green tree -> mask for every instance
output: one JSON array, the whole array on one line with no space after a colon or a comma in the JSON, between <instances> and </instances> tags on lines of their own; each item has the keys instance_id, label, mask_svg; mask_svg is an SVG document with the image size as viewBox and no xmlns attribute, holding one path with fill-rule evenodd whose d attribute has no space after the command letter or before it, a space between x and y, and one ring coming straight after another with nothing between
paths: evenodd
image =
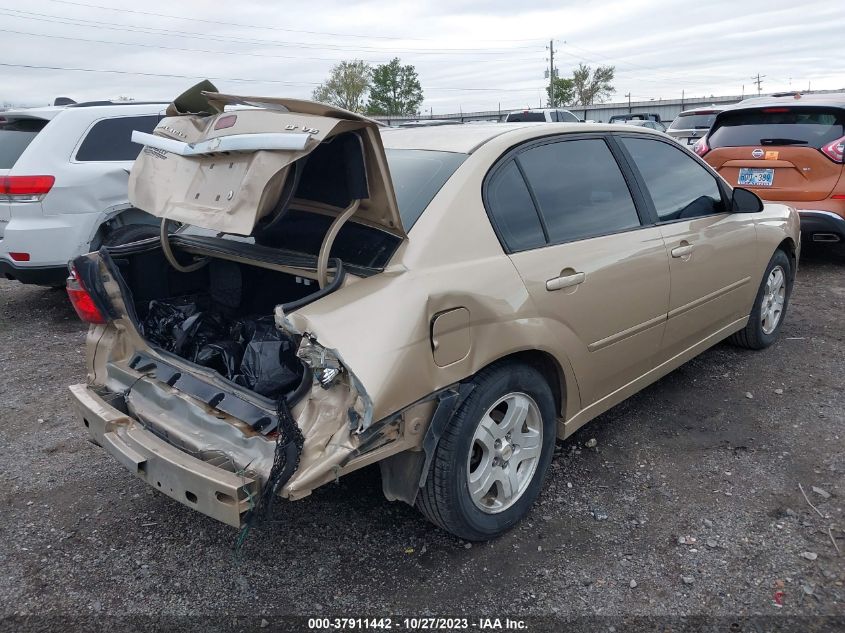
<instances>
[{"instance_id":1,"label":"green tree","mask_svg":"<svg viewBox=\"0 0 845 633\"><path fill-rule=\"evenodd\" d=\"M569 105L573 102L575 94L574 85L574 80L570 78L565 78L555 77L550 86L547 87L548 101L549 107L557 107Z\"/></svg>"},{"instance_id":2,"label":"green tree","mask_svg":"<svg viewBox=\"0 0 845 633\"><path fill-rule=\"evenodd\" d=\"M414 65L402 65L399 58L394 58L388 63L377 66L373 71L367 113L377 115L408 115L417 113L423 101L423 92Z\"/></svg>"},{"instance_id":3,"label":"green tree","mask_svg":"<svg viewBox=\"0 0 845 633\"><path fill-rule=\"evenodd\" d=\"M362 112L365 104L366 95L371 83L372 70L368 63L361 60L342 61L333 67L327 80L314 90L312 95L314 100L332 105L355 112Z\"/></svg>"},{"instance_id":4,"label":"green tree","mask_svg":"<svg viewBox=\"0 0 845 633\"><path fill-rule=\"evenodd\" d=\"M612 84L615 73L615 66L598 66L594 71L588 66L582 63L573 71L572 79L575 97L575 103L582 105L589 105L602 102L616 91Z\"/></svg>"}]
</instances>

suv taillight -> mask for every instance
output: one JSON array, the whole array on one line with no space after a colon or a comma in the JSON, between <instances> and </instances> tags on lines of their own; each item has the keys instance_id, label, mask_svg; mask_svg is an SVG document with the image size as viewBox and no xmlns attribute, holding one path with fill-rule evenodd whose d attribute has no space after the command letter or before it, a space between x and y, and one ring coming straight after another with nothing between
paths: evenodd
<instances>
[{"instance_id":1,"label":"suv taillight","mask_svg":"<svg viewBox=\"0 0 845 633\"><path fill-rule=\"evenodd\" d=\"M820 149L826 156L835 162L841 164L845 163L845 136L825 145Z\"/></svg>"},{"instance_id":2,"label":"suv taillight","mask_svg":"<svg viewBox=\"0 0 845 633\"><path fill-rule=\"evenodd\" d=\"M50 175L37 175L33 176L0 176L0 200L8 202L38 202L50 191L53 186L55 181L55 177Z\"/></svg>"},{"instance_id":3,"label":"suv taillight","mask_svg":"<svg viewBox=\"0 0 845 633\"><path fill-rule=\"evenodd\" d=\"M94 324L103 324L107 322L99 309L79 278L75 267L71 267L70 274L67 280L66 288L70 301L81 320Z\"/></svg>"},{"instance_id":4,"label":"suv taillight","mask_svg":"<svg viewBox=\"0 0 845 633\"><path fill-rule=\"evenodd\" d=\"M698 156L703 157L710 151L710 149L706 141L706 137L702 137L695 143L692 149Z\"/></svg>"}]
</instances>

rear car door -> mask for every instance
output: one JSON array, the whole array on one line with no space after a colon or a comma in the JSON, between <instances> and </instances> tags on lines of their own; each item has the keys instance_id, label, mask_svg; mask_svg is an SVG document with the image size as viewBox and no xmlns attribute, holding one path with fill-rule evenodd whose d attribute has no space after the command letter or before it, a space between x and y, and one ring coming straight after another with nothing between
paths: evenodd
<instances>
[{"instance_id":1,"label":"rear car door","mask_svg":"<svg viewBox=\"0 0 845 633\"><path fill-rule=\"evenodd\" d=\"M674 356L749 313L759 280L751 278L756 255L756 232L752 214L730 214L726 192L716 176L696 158L670 141L652 137L619 135L617 139L641 181L641 186L656 218L670 257L671 288L667 323L660 354L665 359Z\"/></svg>"},{"instance_id":2,"label":"rear car door","mask_svg":"<svg viewBox=\"0 0 845 633\"><path fill-rule=\"evenodd\" d=\"M506 155L488 178L484 195L492 223L532 298L540 316L557 334L551 344L570 360L578 379L582 407L593 403L650 370L660 342L668 309L669 281L668 259L659 228L644 225L635 203L635 195L603 135L580 135L543 140L520 147Z\"/></svg>"}]
</instances>

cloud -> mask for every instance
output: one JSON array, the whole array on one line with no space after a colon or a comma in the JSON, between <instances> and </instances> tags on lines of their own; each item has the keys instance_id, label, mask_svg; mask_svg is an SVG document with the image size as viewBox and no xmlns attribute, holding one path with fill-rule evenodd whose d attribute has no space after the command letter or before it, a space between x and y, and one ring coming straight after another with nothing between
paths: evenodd
<instances>
[{"instance_id":1,"label":"cloud","mask_svg":"<svg viewBox=\"0 0 845 633\"><path fill-rule=\"evenodd\" d=\"M845 5L825 1L745 0L741 5L723 0L663 2L653 0L597 1L433 0L427 3L394 1L296 3L247 0L227 4L193 0L177 3L153 0L126 9L114 0L32 0L24 6L0 0L0 64L0 102L41 105L60 95L82 100L128 95L137 99L169 99L197 79L213 76L220 90L236 93L309 97L314 86L325 78L334 62L356 58L378 63L396 56L416 66L425 92L424 108L437 112L503 109L539 105L544 94L549 38L555 38L556 67L565 76L579 63L616 65L616 93L643 99L718 94L752 93L752 75L764 75L764 90L784 90L792 87L845 88L845 61L833 52L841 48L841 26L845 21Z\"/></svg>"}]
</instances>

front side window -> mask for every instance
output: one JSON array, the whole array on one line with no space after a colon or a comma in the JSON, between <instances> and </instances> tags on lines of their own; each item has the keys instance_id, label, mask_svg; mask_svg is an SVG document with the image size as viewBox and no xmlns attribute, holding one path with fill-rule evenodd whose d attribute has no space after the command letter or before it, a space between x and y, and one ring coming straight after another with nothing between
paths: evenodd
<instances>
[{"instance_id":1,"label":"front side window","mask_svg":"<svg viewBox=\"0 0 845 633\"><path fill-rule=\"evenodd\" d=\"M720 190L715 177L694 159L681 149L657 140L622 137L620 141L630 154L644 181L660 221L665 222L726 212Z\"/></svg>"},{"instance_id":2,"label":"front side window","mask_svg":"<svg viewBox=\"0 0 845 633\"><path fill-rule=\"evenodd\" d=\"M500 239L510 252L516 252L530 249L545 245L546 241L537 212L525 182L515 162L511 160L495 173L486 188L486 205Z\"/></svg>"},{"instance_id":3,"label":"front side window","mask_svg":"<svg viewBox=\"0 0 845 633\"><path fill-rule=\"evenodd\" d=\"M76 156L76 161L135 161L143 146L131 142L131 136L133 129L151 134L161 118L153 114L153 116L124 117L101 120L93 125L80 146Z\"/></svg>"},{"instance_id":4,"label":"front side window","mask_svg":"<svg viewBox=\"0 0 845 633\"><path fill-rule=\"evenodd\" d=\"M605 141L600 139L584 139L555 142L533 147L521 152L517 158L537 201L551 244L587 238L640 227L640 221L630 192L618 165Z\"/></svg>"}]
</instances>

